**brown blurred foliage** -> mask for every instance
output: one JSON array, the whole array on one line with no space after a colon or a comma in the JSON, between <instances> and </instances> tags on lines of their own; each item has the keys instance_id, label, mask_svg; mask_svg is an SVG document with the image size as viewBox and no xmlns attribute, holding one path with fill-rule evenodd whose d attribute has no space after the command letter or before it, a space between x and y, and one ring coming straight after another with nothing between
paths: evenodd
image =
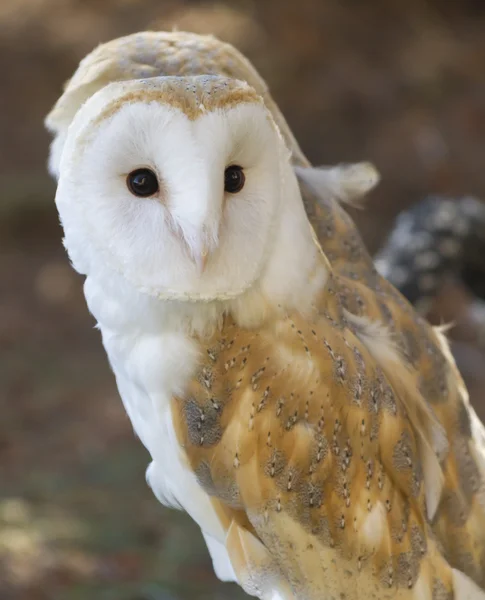
<instances>
[{"instance_id":1,"label":"brown blurred foliage","mask_svg":"<svg viewBox=\"0 0 485 600\"><path fill-rule=\"evenodd\" d=\"M49 141L42 121L81 58L100 42L139 30L173 28L212 33L232 43L249 56L267 81L309 159L320 164L372 159L382 173L382 183L369 199L367 209L353 214L371 250L376 250L397 211L431 192L485 196L484 142L485 132L485 6L481 0L297 0L184 1L180 0L1 0L0 5L0 347L0 591L1 599L130 600L243 597L233 588L216 583L198 531L183 516L160 508L144 483L143 470L148 461L123 412L101 345L81 296L81 280L68 268L53 202L54 186L44 169ZM480 395L483 388L483 354L473 354L467 379Z\"/></svg>"}]
</instances>

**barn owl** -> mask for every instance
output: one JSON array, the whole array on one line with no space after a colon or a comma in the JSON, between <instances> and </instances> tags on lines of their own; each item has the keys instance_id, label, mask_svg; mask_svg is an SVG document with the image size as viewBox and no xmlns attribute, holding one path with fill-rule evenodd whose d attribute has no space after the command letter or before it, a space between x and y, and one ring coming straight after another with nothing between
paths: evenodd
<instances>
[{"instance_id":1,"label":"barn owl","mask_svg":"<svg viewBox=\"0 0 485 600\"><path fill-rule=\"evenodd\" d=\"M55 136L49 166L58 179L56 202L64 231L64 243L74 268L86 277L84 290L89 309L96 318L120 394L135 431L152 456L146 480L161 503L184 510L199 524L219 579L237 582L249 594L265 600L348 598L443 600L485 598L484 430L468 402L467 394L441 332L430 328L392 286L378 274L350 219L333 196L351 196L369 185L370 167L312 170L258 74L232 47L210 38L181 33L145 33L102 46L84 60L46 121Z\"/></svg>"}]
</instances>

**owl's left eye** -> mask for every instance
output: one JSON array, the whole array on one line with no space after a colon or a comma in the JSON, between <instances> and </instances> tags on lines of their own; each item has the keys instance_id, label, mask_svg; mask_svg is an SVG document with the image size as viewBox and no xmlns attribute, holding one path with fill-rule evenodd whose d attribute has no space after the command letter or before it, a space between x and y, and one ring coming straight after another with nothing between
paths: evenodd
<instances>
[{"instance_id":1,"label":"owl's left eye","mask_svg":"<svg viewBox=\"0 0 485 600\"><path fill-rule=\"evenodd\" d=\"M130 173L127 177L127 186L131 193L139 197L146 197L154 195L159 189L159 185L157 177L153 171L147 168L140 168Z\"/></svg>"},{"instance_id":2,"label":"owl's left eye","mask_svg":"<svg viewBox=\"0 0 485 600\"><path fill-rule=\"evenodd\" d=\"M237 193L243 189L245 182L245 176L242 167L237 165L233 165L226 168L224 175L224 187L225 191L233 194Z\"/></svg>"}]
</instances>

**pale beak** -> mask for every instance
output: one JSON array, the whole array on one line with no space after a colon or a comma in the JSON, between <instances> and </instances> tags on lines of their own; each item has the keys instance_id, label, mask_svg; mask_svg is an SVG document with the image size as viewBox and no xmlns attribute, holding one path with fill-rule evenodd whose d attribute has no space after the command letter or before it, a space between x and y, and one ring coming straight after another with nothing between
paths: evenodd
<instances>
[{"instance_id":1,"label":"pale beak","mask_svg":"<svg viewBox=\"0 0 485 600\"><path fill-rule=\"evenodd\" d=\"M196 257L195 260L198 272L201 274L205 271L206 266L209 255L209 250L207 246L208 245L204 245L201 250Z\"/></svg>"}]
</instances>

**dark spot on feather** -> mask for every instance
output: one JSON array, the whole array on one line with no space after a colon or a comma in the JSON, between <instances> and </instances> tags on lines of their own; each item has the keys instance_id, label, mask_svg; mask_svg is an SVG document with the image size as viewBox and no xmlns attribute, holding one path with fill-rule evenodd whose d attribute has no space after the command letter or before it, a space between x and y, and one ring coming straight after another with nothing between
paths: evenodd
<instances>
[{"instance_id":1,"label":"dark spot on feather","mask_svg":"<svg viewBox=\"0 0 485 600\"><path fill-rule=\"evenodd\" d=\"M219 442L222 436L222 430L220 424L220 411L216 410L211 402L202 408L195 400L191 399L184 403L184 415L187 426L187 430L190 443L197 446L210 447Z\"/></svg>"},{"instance_id":2,"label":"dark spot on feather","mask_svg":"<svg viewBox=\"0 0 485 600\"><path fill-rule=\"evenodd\" d=\"M451 590L447 590L443 582L436 578L433 581L432 600L453 600L453 593Z\"/></svg>"},{"instance_id":3,"label":"dark spot on feather","mask_svg":"<svg viewBox=\"0 0 485 600\"><path fill-rule=\"evenodd\" d=\"M470 414L464 402L460 402L458 413L458 423L460 432L467 438L470 438L472 434Z\"/></svg>"}]
</instances>

